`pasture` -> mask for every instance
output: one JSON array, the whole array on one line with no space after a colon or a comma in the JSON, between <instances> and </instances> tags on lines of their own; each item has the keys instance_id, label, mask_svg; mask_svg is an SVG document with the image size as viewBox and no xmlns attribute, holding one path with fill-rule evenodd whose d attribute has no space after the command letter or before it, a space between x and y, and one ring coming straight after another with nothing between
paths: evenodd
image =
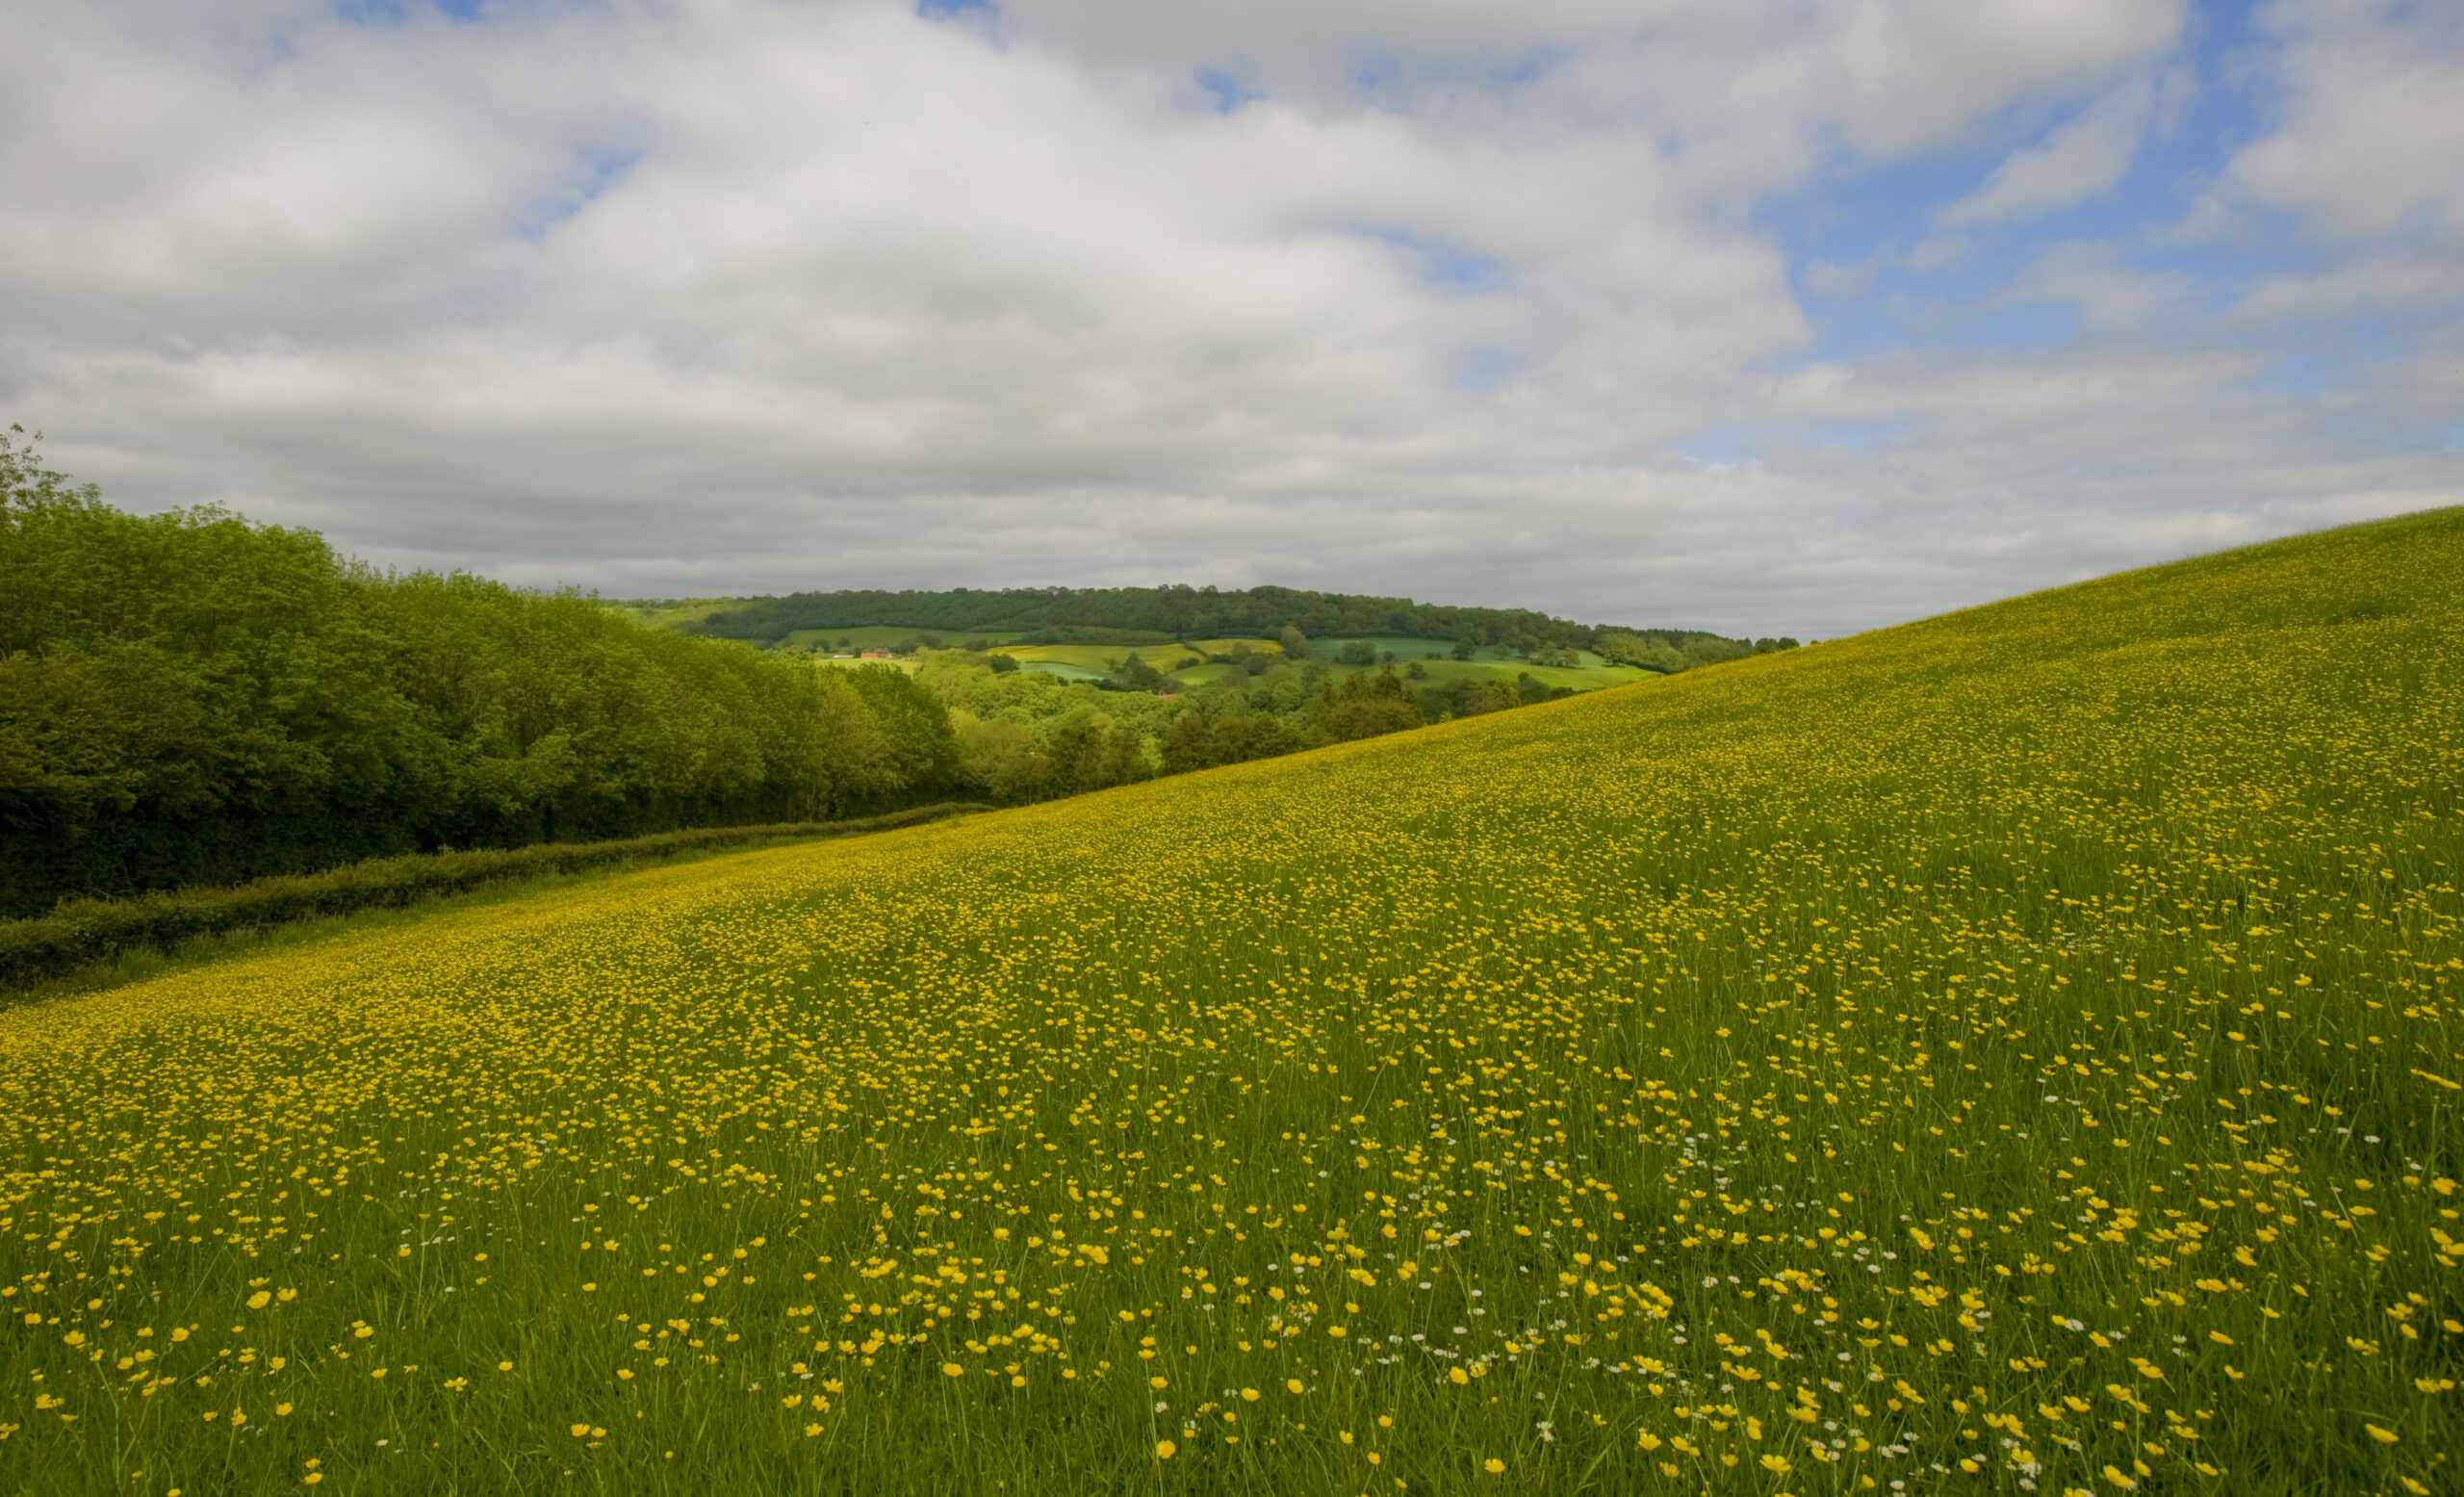
<instances>
[{"instance_id":1,"label":"pasture","mask_svg":"<svg viewBox=\"0 0 2464 1497\"><path fill-rule=\"evenodd\" d=\"M1 1485L43 1492L2011 1492L2422 1493L2454 1490L2464 1252L2456 1193L2464 721L2464 515L2451 510L2225 555L1523 710L845 843L754 852L467 909L0 1015Z\"/></svg>"}]
</instances>

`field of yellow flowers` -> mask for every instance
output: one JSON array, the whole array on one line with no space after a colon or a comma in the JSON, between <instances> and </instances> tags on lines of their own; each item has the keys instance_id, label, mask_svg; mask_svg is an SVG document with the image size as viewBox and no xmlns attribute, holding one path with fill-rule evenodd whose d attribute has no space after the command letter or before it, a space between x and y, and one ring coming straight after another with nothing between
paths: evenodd
<instances>
[{"instance_id":1,"label":"field of yellow flowers","mask_svg":"<svg viewBox=\"0 0 2464 1497\"><path fill-rule=\"evenodd\" d=\"M2463 1490L2464 1259L2457 787L2464 782L2464 512L2450 511L2230 554L1548 707L957 823L634 874L0 1015L0 1490L43 1492L2026 1492L2418 1493Z\"/></svg>"}]
</instances>

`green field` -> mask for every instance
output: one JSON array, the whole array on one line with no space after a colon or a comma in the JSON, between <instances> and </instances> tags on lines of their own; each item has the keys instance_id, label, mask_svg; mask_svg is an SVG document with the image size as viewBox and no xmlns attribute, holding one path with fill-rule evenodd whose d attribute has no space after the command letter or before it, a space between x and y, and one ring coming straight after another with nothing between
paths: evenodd
<instances>
[{"instance_id":1,"label":"green field","mask_svg":"<svg viewBox=\"0 0 2464 1497\"><path fill-rule=\"evenodd\" d=\"M1392 652L1399 670L1418 661L1433 683L1490 679L1509 681L1526 672L1546 684L1582 690L1632 684L1642 675L1635 669L1612 665L1590 651L1578 651L1579 667L1536 666L1484 646L1474 659L1460 662L1451 658L1452 642L1390 636L1359 636L1381 655ZM1353 636L1341 636L1311 641L1313 657L1332 663L1343 646L1352 641ZM1335 665L1337 672L1347 674L1361 667Z\"/></svg>"},{"instance_id":2,"label":"green field","mask_svg":"<svg viewBox=\"0 0 2464 1497\"><path fill-rule=\"evenodd\" d=\"M1266 640L1211 639L1132 647L1094 645L1007 645L1001 649L1026 668L1043 670L1066 680L1097 680L1110 674L1111 662L1133 653L1182 685L1217 684L1230 679L1233 667L1204 663L1185 669L1174 669L1182 661L1228 652L1235 643L1245 643L1252 652L1271 658L1280 658L1280 646Z\"/></svg>"},{"instance_id":3,"label":"green field","mask_svg":"<svg viewBox=\"0 0 2464 1497\"><path fill-rule=\"evenodd\" d=\"M1228 652L1236 640L1217 639L1143 646L996 644L1025 668L1044 671L1066 681L1095 681L1109 676L1112 662L1133 652L1168 676L1179 689L1246 681L1236 666L1211 662L1175 670L1180 661ZM1640 672L1611 665L1583 651L1581 668L1536 666L1485 649L1471 662L1451 659L1450 642L1377 637L1368 640L1376 650L1396 652L1399 671L1419 662L1428 683L1445 684L1466 680L1513 681L1527 673L1547 685L1584 690L1635 683ZM840 637L853 637L858 649L884 647L915 637L915 631L877 628L837 632L799 632L789 636L790 645L824 647ZM1312 641L1312 657L1326 665L1336 683L1364 668L1336 662L1336 653L1348 639ZM1280 645L1270 639L1237 641L1273 661L1281 657Z\"/></svg>"},{"instance_id":4,"label":"green field","mask_svg":"<svg viewBox=\"0 0 2464 1497\"><path fill-rule=\"evenodd\" d=\"M1000 633L957 634L894 626L865 626L837 630L808 630L791 632L782 643L793 648L831 652L842 638L849 641L851 650L881 649L911 643L929 633L941 640L946 648L966 648L980 642L998 646L1007 642Z\"/></svg>"},{"instance_id":5,"label":"green field","mask_svg":"<svg viewBox=\"0 0 2464 1497\"><path fill-rule=\"evenodd\" d=\"M37 1492L1172 1493L2425 1493L2454 1490L2464 1303L2456 1122L2464 1088L2464 510L2285 541L1534 708L848 842L747 853L436 916L0 1015L2 1488Z\"/></svg>"},{"instance_id":6,"label":"green field","mask_svg":"<svg viewBox=\"0 0 2464 1497\"><path fill-rule=\"evenodd\" d=\"M1134 652L1167 672L1177 661L1191 658L1191 647L1178 644L1131 647L1095 645L1031 645L999 642L994 649L1017 661L1022 668L1042 671L1065 681L1093 682L1109 675L1111 662ZM859 637L859 648L876 648L914 637L914 632L878 629L845 632ZM1228 667L1204 666L1175 674L1175 680L1190 684L1211 681L1223 676ZM890 662L911 669L916 662L907 658L893 658ZM1253 647L1279 654L1272 645L1251 642ZM1219 651L1230 641L1213 641L1212 646Z\"/></svg>"}]
</instances>

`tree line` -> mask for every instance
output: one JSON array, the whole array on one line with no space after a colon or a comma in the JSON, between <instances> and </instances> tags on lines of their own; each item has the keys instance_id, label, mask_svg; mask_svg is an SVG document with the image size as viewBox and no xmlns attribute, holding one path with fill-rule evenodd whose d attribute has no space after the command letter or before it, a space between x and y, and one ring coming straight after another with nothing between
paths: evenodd
<instances>
[{"instance_id":1,"label":"tree line","mask_svg":"<svg viewBox=\"0 0 2464 1497\"><path fill-rule=\"evenodd\" d=\"M943 704L898 669L825 670L722 642L642 630L576 593L526 593L473 577L383 573L339 555L313 531L254 524L213 506L132 516L45 469L14 429L0 436L0 915L37 914L62 897L238 882L398 853L632 837L678 828L820 820L948 798L959 783L957 743Z\"/></svg>"},{"instance_id":2,"label":"tree line","mask_svg":"<svg viewBox=\"0 0 2464 1497\"><path fill-rule=\"evenodd\" d=\"M1287 626L1311 636L1373 635L1449 640L1473 649L1500 646L1523 654L1543 647L1590 650L1653 669L1681 668L1784 647L1783 641L1732 639L1703 631L1578 624L1534 611L1420 604L1410 599L1318 592L1271 586L1223 590L1176 584L1157 587L816 591L743 600L710 612L691 630L706 635L772 645L798 631L892 627L951 635L1003 636L1028 643L1141 644L1188 639L1273 636Z\"/></svg>"}]
</instances>

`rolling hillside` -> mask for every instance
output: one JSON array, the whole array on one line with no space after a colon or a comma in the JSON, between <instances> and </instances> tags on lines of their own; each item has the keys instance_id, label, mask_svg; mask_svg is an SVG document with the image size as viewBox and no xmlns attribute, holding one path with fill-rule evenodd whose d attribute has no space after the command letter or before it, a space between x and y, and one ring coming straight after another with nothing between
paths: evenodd
<instances>
[{"instance_id":1,"label":"rolling hillside","mask_svg":"<svg viewBox=\"0 0 2464 1497\"><path fill-rule=\"evenodd\" d=\"M468 911L0 1017L4 1484L38 1491L876 1492L2408 1492L2453 1491L2464 1345L2458 783L2464 783L2464 511L2442 511L2131 574L1880 632L1407 734L835 845L757 852Z\"/></svg>"},{"instance_id":2,"label":"rolling hillside","mask_svg":"<svg viewBox=\"0 0 2464 1497\"><path fill-rule=\"evenodd\" d=\"M1382 655L1392 654L1399 670L1418 666L1422 674L1408 679L1445 684L1467 681L1511 684L1527 677L1547 686L1578 691L1634 683L1638 668L1614 664L1590 652L1578 652L1573 666L1539 664L1492 648L1466 661L1451 658L1447 641L1380 636L1337 636L1310 642L1309 658L1320 662L1334 682L1380 667L1342 661L1339 651L1356 639ZM1238 644L1274 662L1286 658L1276 640L1219 638L1156 645L1004 644L998 649L1025 669L1042 671L1067 681L1095 682L1113 674L1113 661L1136 654L1163 675L1162 689L1178 692L1213 685L1237 684L1245 679L1234 665L1208 661ZM879 629L848 632L855 651L886 647L895 642L883 636L913 632ZM860 655L815 655L816 661L852 666L872 663ZM912 670L925 657L895 657L887 662ZM817 640L814 648L826 648L834 641ZM789 648L801 642L790 635Z\"/></svg>"}]
</instances>

